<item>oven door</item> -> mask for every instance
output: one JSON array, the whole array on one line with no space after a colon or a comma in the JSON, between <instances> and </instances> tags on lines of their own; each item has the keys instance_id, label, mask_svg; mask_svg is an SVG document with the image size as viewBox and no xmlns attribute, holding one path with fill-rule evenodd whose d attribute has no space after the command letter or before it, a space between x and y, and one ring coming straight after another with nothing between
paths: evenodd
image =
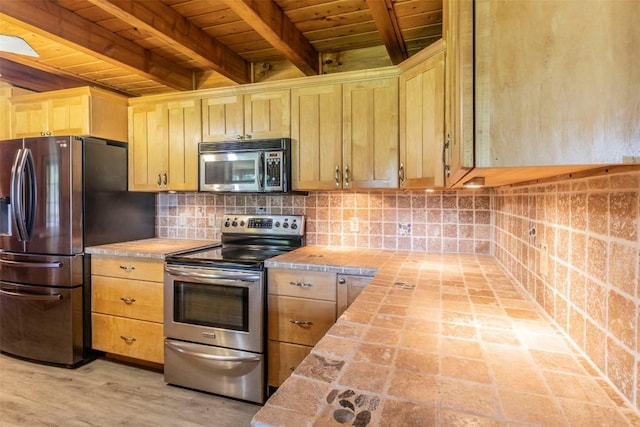
<instances>
[{"instance_id":1,"label":"oven door","mask_svg":"<svg viewBox=\"0 0 640 427\"><path fill-rule=\"evenodd\" d=\"M165 337L181 340L259 353L263 353L264 301L263 271L250 271L186 266L167 263L165 270L164 331Z\"/></svg>"},{"instance_id":2,"label":"oven door","mask_svg":"<svg viewBox=\"0 0 640 427\"><path fill-rule=\"evenodd\" d=\"M263 191L263 158L261 152L253 151L255 152L240 152L200 153L199 187L200 191L234 192L258 192Z\"/></svg>"}]
</instances>

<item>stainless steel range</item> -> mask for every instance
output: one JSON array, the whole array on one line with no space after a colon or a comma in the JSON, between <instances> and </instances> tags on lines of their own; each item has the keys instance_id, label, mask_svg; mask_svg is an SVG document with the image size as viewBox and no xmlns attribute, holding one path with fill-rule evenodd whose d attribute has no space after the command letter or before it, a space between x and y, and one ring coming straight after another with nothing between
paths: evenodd
<instances>
[{"instance_id":1,"label":"stainless steel range","mask_svg":"<svg viewBox=\"0 0 640 427\"><path fill-rule=\"evenodd\" d=\"M304 245L304 217L299 215L247 215L227 214L222 219L222 244L217 247L167 257L165 269L164 330L166 338L164 376L167 383L186 387L259 403L264 403L267 394L265 349L266 291L264 260L292 250Z\"/></svg>"}]
</instances>

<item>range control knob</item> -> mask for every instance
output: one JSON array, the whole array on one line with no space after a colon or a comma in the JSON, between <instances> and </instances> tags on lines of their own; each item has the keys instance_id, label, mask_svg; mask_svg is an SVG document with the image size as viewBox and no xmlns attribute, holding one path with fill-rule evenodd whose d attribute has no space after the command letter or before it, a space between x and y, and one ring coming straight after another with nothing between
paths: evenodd
<instances>
[{"instance_id":1,"label":"range control knob","mask_svg":"<svg viewBox=\"0 0 640 427\"><path fill-rule=\"evenodd\" d=\"M286 222L283 224L283 228L287 229L288 227L289 229L289 223Z\"/></svg>"},{"instance_id":2,"label":"range control knob","mask_svg":"<svg viewBox=\"0 0 640 427\"><path fill-rule=\"evenodd\" d=\"M281 226L279 225L281 225L279 221L276 221L275 226L277 228Z\"/></svg>"},{"instance_id":3,"label":"range control knob","mask_svg":"<svg viewBox=\"0 0 640 427\"><path fill-rule=\"evenodd\" d=\"M228 228L229 226L230 228L230 224L229 220L226 220L224 224L224 226Z\"/></svg>"},{"instance_id":4,"label":"range control knob","mask_svg":"<svg viewBox=\"0 0 640 427\"><path fill-rule=\"evenodd\" d=\"M233 228L234 227L237 227L238 224L236 220L235 219L232 223Z\"/></svg>"},{"instance_id":5,"label":"range control knob","mask_svg":"<svg viewBox=\"0 0 640 427\"><path fill-rule=\"evenodd\" d=\"M296 224L295 222L291 224L291 228L292 230L296 230L298 227L297 222Z\"/></svg>"},{"instance_id":6,"label":"range control knob","mask_svg":"<svg viewBox=\"0 0 640 427\"><path fill-rule=\"evenodd\" d=\"M242 219L240 222L240 226L243 227L244 227L245 223Z\"/></svg>"}]
</instances>

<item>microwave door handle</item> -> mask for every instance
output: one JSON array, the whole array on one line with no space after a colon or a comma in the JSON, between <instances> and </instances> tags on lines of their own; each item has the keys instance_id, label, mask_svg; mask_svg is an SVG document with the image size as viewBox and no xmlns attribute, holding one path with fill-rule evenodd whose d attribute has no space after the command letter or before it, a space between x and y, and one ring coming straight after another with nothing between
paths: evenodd
<instances>
[{"instance_id":1,"label":"microwave door handle","mask_svg":"<svg viewBox=\"0 0 640 427\"><path fill-rule=\"evenodd\" d=\"M259 187L260 191L264 191L265 176L265 156L263 152L260 153L259 164Z\"/></svg>"}]
</instances>

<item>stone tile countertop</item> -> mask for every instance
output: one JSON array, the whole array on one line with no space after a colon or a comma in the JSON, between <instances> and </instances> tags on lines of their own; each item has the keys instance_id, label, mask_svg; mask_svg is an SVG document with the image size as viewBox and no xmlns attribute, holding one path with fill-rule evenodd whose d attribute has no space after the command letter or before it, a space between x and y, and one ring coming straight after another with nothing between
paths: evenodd
<instances>
[{"instance_id":1,"label":"stone tile countertop","mask_svg":"<svg viewBox=\"0 0 640 427\"><path fill-rule=\"evenodd\" d=\"M640 417L615 391L537 306L518 288L492 256L417 253L374 250L349 250L308 246L267 261L267 267L298 268L352 273L356 270L374 273L375 277L350 307L253 418L252 426L502 426L640 426Z\"/></svg>"},{"instance_id":2,"label":"stone tile countertop","mask_svg":"<svg viewBox=\"0 0 640 427\"><path fill-rule=\"evenodd\" d=\"M162 238L151 238L145 239L87 247L85 253L100 255L123 256L163 259L167 256L175 253L203 248L218 244L220 242L205 240L179 239Z\"/></svg>"}]
</instances>

